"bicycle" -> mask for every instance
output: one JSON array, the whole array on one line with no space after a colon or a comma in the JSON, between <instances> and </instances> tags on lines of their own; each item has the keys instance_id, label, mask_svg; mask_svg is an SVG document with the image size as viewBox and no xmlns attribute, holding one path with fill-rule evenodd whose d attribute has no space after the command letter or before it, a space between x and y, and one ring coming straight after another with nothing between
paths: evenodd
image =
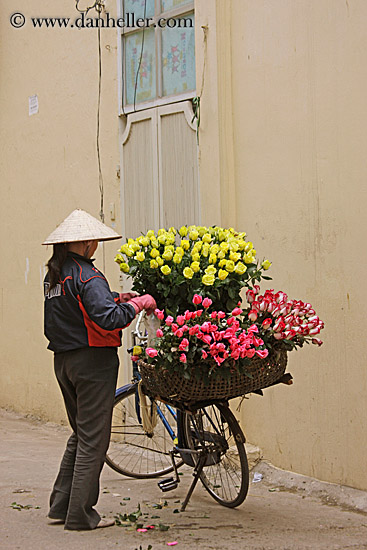
<instances>
[{"instance_id":1,"label":"bicycle","mask_svg":"<svg viewBox=\"0 0 367 550\"><path fill-rule=\"evenodd\" d=\"M177 488L180 480L178 470L184 463L193 468L194 478L181 508L183 512L199 479L212 497L222 505L233 508L242 504L247 495L249 483L249 472L245 446L245 437L226 400L200 402L187 409L177 402L177 410L170 404L148 398L151 410L155 409L157 414L157 424L154 429L144 430L138 388L140 378L137 362L133 360L133 377L132 382L116 390L111 429L111 441L106 457L106 463L118 473L135 478L155 478L174 472L174 477L163 479L158 484L162 492ZM135 329L132 333L134 346L127 351L131 354L137 344L146 345L147 336L139 331L142 317L140 313ZM291 375L287 374L287 381L282 379L278 382L290 383Z\"/></svg>"}]
</instances>

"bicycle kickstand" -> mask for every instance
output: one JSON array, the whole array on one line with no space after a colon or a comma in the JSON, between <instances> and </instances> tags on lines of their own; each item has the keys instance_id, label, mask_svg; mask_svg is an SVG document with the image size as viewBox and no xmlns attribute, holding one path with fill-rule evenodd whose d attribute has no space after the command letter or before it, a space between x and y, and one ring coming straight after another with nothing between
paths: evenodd
<instances>
[{"instance_id":1,"label":"bicycle kickstand","mask_svg":"<svg viewBox=\"0 0 367 550\"><path fill-rule=\"evenodd\" d=\"M200 457L194 469L194 470L193 474L194 478L185 499L181 507L181 512L184 512L193 492L196 486L207 460L207 455L208 455L207 451L203 450L200 454Z\"/></svg>"}]
</instances>

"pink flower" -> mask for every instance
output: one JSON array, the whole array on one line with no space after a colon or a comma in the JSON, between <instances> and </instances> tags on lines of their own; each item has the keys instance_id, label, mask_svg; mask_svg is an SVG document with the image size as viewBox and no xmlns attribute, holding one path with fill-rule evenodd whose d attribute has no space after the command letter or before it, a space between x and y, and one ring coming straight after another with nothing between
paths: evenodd
<instances>
[{"instance_id":1,"label":"pink flower","mask_svg":"<svg viewBox=\"0 0 367 550\"><path fill-rule=\"evenodd\" d=\"M254 301L255 297L255 293L250 289L246 291L246 298L248 303L250 304Z\"/></svg>"},{"instance_id":2,"label":"pink flower","mask_svg":"<svg viewBox=\"0 0 367 550\"><path fill-rule=\"evenodd\" d=\"M232 310L231 315L234 316L240 315L244 312L243 311L241 308L237 307Z\"/></svg>"},{"instance_id":3,"label":"pink flower","mask_svg":"<svg viewBox=\"0 0 367 550\"><path fill-rule=\"evenodd\" d=\"M227 320L227 325L229 325L229 326L233 324L235 320L235 318L233 317L229 317Z\"/></svg>"},{"instance_id":4,"label":"pink flower","mask_svg":"<svg viewBox=\"0 0 367 550\"><path fill-rule=\"evenodd\" d=\"M249 333L247 334L254 333L258 333L258 329L257 325L254 324L249 327L247 332Z\"/></svg>"},{"instance_id":5,"label":"pink flower","mask_svg":"<svg viewBox=\"0 0 367 550\"><path fill-rule=\"evenodd\" d=\"M235 350L231 352L231 358L234 358L232 359L237 360L239 358L240 354L240 349L239 348L235 349Z\"/></svg>"},{"instance_id":6,"label":"pink flower","mask_svg":"<svg viewBox=\"0 0 367 550\"><path fill-rule=\"evenodd\" d=\"M177 330L175 334L176 337L181 338L182 338L183 334L183 332L182 328L181 328Z\"/></svg>"},{"instance_id":7,"label":"pink flower","mask_svg":"<svg viewBox=\"0 0 367 550\"><path fill-rule=\"evenodd\" d=\"M156 334L157 337L163 337L163 331L161 329L157 329Z\"/></svg>"},{"instance_id":8,"label":"pink flower","mask_svg":"<svg viewBox=\"0 0 367 550\"><path fill-rule=\"evenodd\" d=\"M267 349L263 349L265 350L256 350L256 354L261 358L265 358L267 357L269 353Z\"/></svg>"},{"instance_id":9,"label":"pink flower","mask_svg":"<svg viewBox=\"0 0 367 550\"><path fill-rule=\"evenodd\" d=\"M249 349L248 349L246 353L246 357L251 358L255 355L255 349L253 348Z\"/></svg>"},{"instance_id":10,"label":"pink flower","mask_svg":"<svg viewBox=\"0 0 367 550\"><path fill-rule=\"evenodd\" d=\"M174 320L172 316L167 316L166 320L165 322L167 326L168 326L172 325L173 321Z\"/></svg>"},{"instance_id":11,"label":"pink flower","mask_svg":"<svg viewBox=\"0 0 367 550\"><path fill-rule=\"evenodd\" d=\"M215 311L211 313L210 316L212 319L216 319L217 315L217 311L216 313Z\"/></svg>"},{"instance_id":12,"label":"pink flower","mask_svg":"<svg viewBox=\"0 0 367 550\"><path fill-rule=\"evenodd\" d=\"M190 320L192 317L192 312L191 312L187 310L186 309L184 316L186 321Z\"/></svg>"},{"instance_id":13,"label":"pink flower","mask_svg":"<svg viewBox=\"0 0 367 550\"><path fill-rule=\"evenodd\" d=\"M207 334L203 335L201 339L205 342L205 343L210 344L212 339L211 340L211 336Z\"/></svg>"},{"instance_id":14,"label":"pink flower","mask_svg":"<svg viewBox=\"0 0 367 550\"><path fill-rule=\"evenodd\" d=\"M155 315L159 318L157 319L163 320L164 318L164 310L159 310L158 308L156 309L155 310Z\"/></svg>"},{"instance_id":15,"label":"pink flower","mask_svg":"<svg viewBox=\"0 0 367 550\"><path fill-rule=\"evenodd\" d=\"M200 295L196 294L195 294L192 301L195 305L198 305L202 303L202 297Z\"/></svg>"},{"instance_id":16,"label":"pink flower","mask_svg":"<svg viewBox=\"0 0 367 550\"><path fill-rule=\"evenodd\" d=\"M207 352L204 350L202 350L202 359L206 359L208 356Z\"/></svg>"},{"instance_id":17,"label":"pink flower","mask_svg":"<svg viewBox=\"0 0 367 550\"><path fill-rule=\"evenodd\" d=\"M183 325L185 321L185 317L182 315L178 315L176 319L177 324L181 326Z\"/></svg>"},{"instance_id":18,"label":"pink flower","mask_svg":"<svg viewBox=\"0 0 367 550\"><path fill-rule=\"evenodd\" d=\"M181 357L179 358L181 362L186 363L187 361L186 355L183 353L179 356Z\"/></svg>"},{"instance_id":19,"label":"pink flower","mask_svg":"<svg viewBox=\"0 0 367 550\"><path fill-rule=\"evenodd\" d=\"M253 309L251 309L248 315L249 320L254 321L252 322L256 321L257 317L257 312Z\"/></svg>"},{"instance_id":20,"label":"pink flower","mask_svg":"<svg viewBox=\"0 0 367 550\"><path fill-rule=\"evenodd\" d=\"M158 351L156 349L148 347L147 349L146 347L146 353L149 357L153 358L157 356L158 355Z\"/></svg>"},{"instance_id":21,"label":"pink flower","mask_svg":"<svg viewBox=\"0 0 367 550\"><path fill-rule=\"evenodd\" d=\"M315 335L320 333L320 328L318 327L314 328L313 327L310 331L309 329L309 335Z\"/></svg>"},{"instance_id":22,"label":"pink flower","mask_svg":"<svg viewBox=\"0 0 367 550\"><path fill-rule=\"evenodd\" d=\"M276 340L281 340L285 338L285 336L283 332L276 332L278 333L274 333L274 335L273 335Z\"/></svg>"},{"instance_id":23,"label":"pink flower","mask_svg":"<svg viewBox=\"0 0 367 550\"><path fill-rule=\"evenodd\" d=\"M210 329L211 326L209 322L205 321L207 322L204 322L201 326L202 333L203 332L209 333Z\"/></svg>"},{"instance_id":24,"label":"pink flower","mask_svg":"<svg viewBox=\"0 0 367 550\"><path fill-rule=\"evenodd\" d=\"M212 301L211 299L206 297L202 302L203 307L206 308L210 307L211 303L212 305Z\"/></svg>"},{"instance_id":25,"label":"pink flower","mask_svg":"<svg viewBox=\"0 0 367 550\"><path fill-rule=\"evenodd\" d=\"M189 341L185 338L183 338L179 346L179 350L182 351L186 351L189 345Z\"/></svg>"},{"instance_id":26,"label":"pink flower","mask_svg":"<svg viewBox=\"0 0 367 550\"><path fill-rule=\"evenodd\" d=\"M268 329L272 323L272 319L270 318L266 318L262 323L262 325L264 329Z\"/></svg>"},{"instance_id":27,"label":"pink flower","mask_svg":"<svg viewBox=\"0 0 367 550\"><path fill-rule=\"evenodd\" d=\"M202 315L203 311L203 309L200 309L196 311L196 316L199 317Z\"/></svg>"},{"instance_id":28,"label":"pink flower","mask_svg":"<svg viewBox=\"0 0 367 550\"><path fill-rule=\"evenodd\" d=\"M176 333L178 329L178 325L176 323L172 323L171 328L171 329L174 334Z\"/></svg>"},{"instance_id":29,"label":"pink flower","mask_svg":"<svg viewBox=\"0 0 367 550\"><path fill-rule=\"evenodd\" d=\"M189 333L190 335L194 335L198 333L200 330L200 326L197 324L189 328Z\"/></svg>"},{"instance_id":30,"label":"pink flower","mask_svg":"<svg viewBox=\"0 0 367 550\"><path fill-rule=\"evenodd\" d=\"M320 346L323 344L323 341L317 338L313 338L312 340L312 344L314 344Z\"/></svg>"}]
</instances>

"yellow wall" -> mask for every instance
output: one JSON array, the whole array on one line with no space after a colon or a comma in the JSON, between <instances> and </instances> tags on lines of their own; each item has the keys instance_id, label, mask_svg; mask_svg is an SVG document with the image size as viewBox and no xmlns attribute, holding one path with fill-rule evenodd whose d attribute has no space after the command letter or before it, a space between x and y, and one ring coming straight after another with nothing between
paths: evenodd
<instances>
[{"instance_id":1,"label":"yellow wall","mask_svg":"<svg viewBox=\"0 0 367 550\"><path fill-rule=\"evenodd\" d=\"M2 191L0 205L1 251L0 406L7 406L57 421L65 417L58 387L53 374L52 353L46 350L47 342L43 335L43 301L41 283L43 265L51 255L52 247L42 247L40 242L74 209L78 206L99 217L98 167L96 153L96 127L98 88L97 35L96 29L33 29L29 21L21 30L10 27L9 16L16 10L28 17L43 16L76 17L75 1L63 0L56 3L49 0L41 3L19 0L15 9L9 4L4 10L1 22L1 95ZM115 29L103 29L102 37L101 157L105 187L106 223L111 224L108 214L109 202L115 202L117 215L116 228L120 228L119 189L120 183L116 175L116 167L119 163L117 101L117 34ZM118 269L113 260L118 241L106 244L106 274L113 288L119 289ZM39 114L28 115L28 96L38 94ZM116 15L116 3L108 0L107 5L111 15ZM102 253L98 251L96 265L103 269ZM27 261L30 269L26 274Z\"/></svg>"},{"instance_id":2,"label":"yellow wall","mask_svg":"<svg viewBox=\"0 0 367 550\"><path fill-rule=\"evenodd\" d=\"M268 389L262 398L253 394L243 407L243 425L248 439L262 447L265 456L278 466L330 481L367 489L367 478L364 437L367 432L366 398L367 380L364 328L366 313L364 294L366 212L367 67L365 62L367 6L366 2L269 0L216 1L207 3L201 0L197 28L209 21L207 65L210 81L203 94L202 108L200 181L202 196L209 197L212 186L220 185L222 221L246 231L255 244L260 258L266 257L274 261L270 274L275 280L263 283L263 288L283 289L291 297L311 302L325 323L324 346L318 350L314 346L292 353L289 358L289 370L294 376L294 386ZM218 147L217 170L210 169L211 160L202 153ZM218 146L218 136L207 131L215 120L223 146ZM203 69L203 56L199 51L198 74ZM204 223L214 223L209 212L205 212ZM217 90L213 87L216 66ZM220 95L224 87L232 94ZM228 149L228 143L233 145L233 154ZM211 117L217 107L216 120Z\"/></svg>"}]
</instances>

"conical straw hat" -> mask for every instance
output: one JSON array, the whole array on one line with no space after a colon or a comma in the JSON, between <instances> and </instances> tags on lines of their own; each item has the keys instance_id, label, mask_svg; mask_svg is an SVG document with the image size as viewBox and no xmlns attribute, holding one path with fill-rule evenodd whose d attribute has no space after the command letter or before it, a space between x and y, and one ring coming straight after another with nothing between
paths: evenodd
<instances>
[{"instance_id":1,"label":"conical straw hat","mask_svg":"<svg viewBox=\"0 0 367 550\"><path fill-rule=\"evenodd\" d=\"M47 245L63 243L93 240L103 241L121 238L116 232L86 212L80 209L76 209L52 232L42 244Z\"/></svg>"}]
</instances>

